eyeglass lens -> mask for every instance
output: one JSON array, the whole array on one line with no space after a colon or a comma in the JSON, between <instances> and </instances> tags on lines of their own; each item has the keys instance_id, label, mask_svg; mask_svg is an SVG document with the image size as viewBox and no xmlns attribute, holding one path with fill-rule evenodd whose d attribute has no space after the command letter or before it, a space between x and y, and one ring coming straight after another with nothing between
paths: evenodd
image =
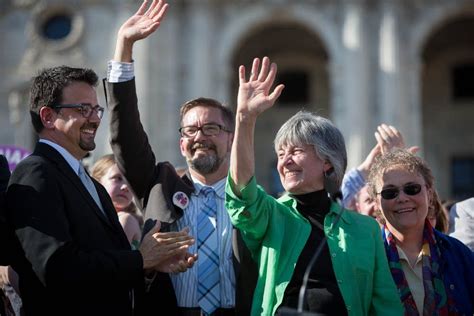
<instances>
[{"instance_id":1,"label":"eyeglass lens","mask_svg":"<svg viewBox=\"0 0 474 316\"><path fill-rule=\"evenodd\" d=\"M205 124L200 127L196 126L188 126L180 128L180 133L181 131L182 136L193 137L197 134L198 131L200 131L206 136L214 136L218 134L219 134L220 130L223 129L220 125L216 124Z\"/></svg>"},{"instance_id":2,"label":"eyeglass lens","mask_svg":"<svg viewBox=\"0 0 474 316\"><path fill-rule=\"evenodd\" d=\"M95 111L100 119L103 117L104 112L104 108L98 105L94 106L96 107L92 107L92 105L88 104L84 104L78 103L80 104L63 104L55 106L55 108L72 108L79 109L79 112L80 110L82 116L86 118L90 118L93 112Z\"/></svg>"},{"instance_id":3,"label":"eyeglass lens","mask_svg":"<svg viewBox=\"0 0 474 316\"><path fill-rule=\"evenodd\" d=\"M102 118L104 111L104 110L102 107L98 106L93 107L89 105L83 105L80 107L82 115L86 118L89 118L92 114L94 110L97 114L99 118Z\"/></svg>"},{"instance_id":4,"label":"eyeglass lens","mask_svg":"<svg viewBox=\"0 0 474 316\"><path fill-rule=\"evenodd\" d=\"M408 184L404 185L401 189L407 195L413 196L417 194L421 191L421 185L419 184L413 183L415 184ZM399 195L400 191L400 188L389 188L382 190L380 193L382 197L386 200L390 200L395 198Z\"/></svg>"}]
</instances>

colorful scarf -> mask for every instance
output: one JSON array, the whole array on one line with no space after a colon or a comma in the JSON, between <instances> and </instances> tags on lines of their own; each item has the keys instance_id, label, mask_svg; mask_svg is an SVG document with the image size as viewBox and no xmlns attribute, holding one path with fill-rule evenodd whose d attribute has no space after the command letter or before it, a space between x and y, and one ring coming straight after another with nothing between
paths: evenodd
<instances>
[{"instance_id":1,"label":"colorful scarf","mask_svg":"<svg viewBox=\"0 0 474 316\"><path fill-rule=\"evenodd\" d=\"M422 257L422 270L424 290L425 293L423 311L423 316L434 315L445 316L458 314L454 306L452 298L446 291L440 269L440 262L441 254L434 235L433 229L428 220L426 220L423 232ZM387 256L392 276L397 286L401 300L404 306L406 316L419 316L418 310L401 265L396 245L395 239L385 225L382 232Z\"/></svg>"}]
</instances>

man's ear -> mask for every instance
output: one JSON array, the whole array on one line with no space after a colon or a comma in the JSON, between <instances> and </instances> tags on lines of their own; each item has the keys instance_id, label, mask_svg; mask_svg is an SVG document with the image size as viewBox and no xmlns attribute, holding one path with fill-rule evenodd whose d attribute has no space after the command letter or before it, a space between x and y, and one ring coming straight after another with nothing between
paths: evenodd
<instances>
[{"instance_id":1,"label":"man's ear","mask_svg":"<svg viewBox=\"0 0 474 316\"><path fill-rule=\"evenodd\" d=\"M183 137L180 137L179 141L180 149L182 155L184 158L186 154L185 153L185 145Z\"/></svg>"},{"instance_id":2,"label":"man's ear","mask_svg":"<svg viewBox=\"0 0 474 316\"><path fill-rule=\"evenodd\" d=\"M56 116L56 112L50 107L44 106L40 109L39 114L40 118L44 127L48 129L48 128L52 128L54 125L54 121Z\"/></svg>"}]
</instances>

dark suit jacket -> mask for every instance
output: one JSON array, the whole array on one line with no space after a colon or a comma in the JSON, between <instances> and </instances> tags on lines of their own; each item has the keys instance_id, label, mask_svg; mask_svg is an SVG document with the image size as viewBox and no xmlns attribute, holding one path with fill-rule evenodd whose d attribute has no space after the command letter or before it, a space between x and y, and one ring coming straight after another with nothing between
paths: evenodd
<instances>
[{"instance_id":1,"label":"dark suit jacket","mask_svg":"<svg viewBox=\"0 0 474 316\"><path fill-rule=\"evenodd\" d=\"M135 85L135 80L119 83L104 83L106 87L110 117L110 122L111 145L119 166L127 179L145 211L145 226L144 231L151 228L155 221L159 220L164 223L173 223L183 216L183 210L174 204L172 198L174 194L179 191L186 193L189 198L194 190L194 185L188 176L179 177L170 163L164 162L157 164L146 134L140 122ZM238 315L249 315L253 293L257 277L257 268L242 240L239 235L238 231L234 229L233 235L234 267L236 275L236 307ZM171 303L176 304L174 293L171 283L167 277L161 275L160 283L154 286L162 291L168 287L167 294L161 293L160 295L168 299L161 304L157 304L158 295L153 295L151 303L159 307L161 311L164 306L171 308Z\"/></svg>"},{"instance_id":2,"label":"dark suit jacket","mask_svg":"<svg viewBox=\"0 0 474 316\"><path fill-rule=\"evenodd\" d=\"M12 231L8 226L6 222L6 212L5 193L8 183L10 176L10 172L8 162L4 155L0 155L0 265L10 265L12 262L15 253L14 252L15 239L14 235Z\"/></svg>"},{"instance_id":3,"label":"dark suit jacket","mask_svg":"<svg viewBox=\"0 0 474 316\"><path fill-rule=\"evenodd\" d=\"M33 154L21 162L12 174L7 191L7 220L14 228L23 252L22 258L12 266L19 273L20 289L26 315L132 315L131 289L135 286L139 286L143 279L143 262L139 251L132 251L119 222L110 197L103 187L93 180L107 217L100 210L77 175L63 157L52 147L43 143L38 143Z\"/></svg>"},{"instance_id":4,"label":"dark suit jacket","mask_svg":"<svg viewBox=\"0 0 474 316\"><path fill-rule=\"evenodd\" d=\"M5 156L1 155L0 156L0 192L5 192L7 187L8 182L10 177L10 172L8 162Z\"/></svg>"}]
</instances>

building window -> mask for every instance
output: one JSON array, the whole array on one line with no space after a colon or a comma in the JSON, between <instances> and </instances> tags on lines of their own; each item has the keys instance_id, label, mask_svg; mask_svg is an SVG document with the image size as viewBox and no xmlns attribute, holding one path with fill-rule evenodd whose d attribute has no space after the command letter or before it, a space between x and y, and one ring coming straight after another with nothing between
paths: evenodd
<instances>
[{"instance_id":1,"label":"building window","mask_svg":"<svg viewBox=\"0 0 474 316\"><path fill-rule=\"evenodd\" d=\"M452 72L452 89L453 99L456 100L474 99L474 64L461 64L453 67Z\"/></svg>"},{"instance_id":2,"label":"building window","mask_svg":"<svg viewBox=\"0 0 474 316\"><path fill-rule=\"evenodd\" d=\"M461 200L474 196L474 157L454 157L452 160L452 194L454 199Z\"/></svg>"},{"instance_id":3,"label":"building window","mask_svg":"<svg viewBox=\"0 0 474 316\"><path fill-rule=\"evenodd\" d=\"M309 76L306 72L302 71L293 71L283 71L278 75L277 82L279 84L281 83L285 85L285 88L279 98L279 103L286 105L292 105L300 107L304 105L310 104Z\"/></svg>"},{"instance_id":4,"label":"building window","mask_svg":"<svg viewBox=\"0 0 474 316\"><path fill-rule=\"evenodd\" d=\"M46 39L53 40L61 40L67 37L71 33L72 27L72 19L69 15L63 14L58 14L60 15L55 15L47 19L44 23L42 27L42 34Z\"/></svg>"}]
</instances>

